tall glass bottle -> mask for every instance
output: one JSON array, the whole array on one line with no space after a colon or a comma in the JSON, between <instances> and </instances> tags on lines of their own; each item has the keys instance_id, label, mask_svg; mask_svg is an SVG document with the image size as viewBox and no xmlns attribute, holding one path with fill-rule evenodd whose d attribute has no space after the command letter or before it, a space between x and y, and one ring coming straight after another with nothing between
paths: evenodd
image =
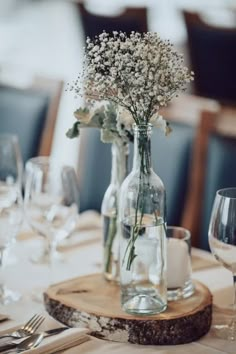
<instances>
[{"instance_id":1,"label":"tall glass bottle","mask_svg":"<svg viewBox=\"0 0 236 354\"><path fill-rule=\"evenodd\" d=\"M131 172L124 181L121 187L120 193L119 210L119 217L121 230L120 245L120 269L121 301L123 310L129 313L144 315L159 313L165 310L167 306L166 265L166 212L165 189L161 179L154 173L151 163L151 138L152 126L148 124L146 125L134 125L134 133L135 137L134 146L134 150L133 167Z\"/></svg>"},{"instance_id":2,"label":"tall glass bottle","mask_svg":"<svg viewBox=\"0 0 236 354\"><path fill-rule=\"evenodd\" d=\"M103 199L101 211L102 211L103 223L103 245L104 249L103 260L103 269L104 275L107 280L114 281L119 281L119 242L118 219L118 199L119 195L120 187L123 181L127 174L128 145L119 140L113 143L111 149L112 153L112 157L111 180L109 185L106 191Z\"/></svg>"}]
</instances>

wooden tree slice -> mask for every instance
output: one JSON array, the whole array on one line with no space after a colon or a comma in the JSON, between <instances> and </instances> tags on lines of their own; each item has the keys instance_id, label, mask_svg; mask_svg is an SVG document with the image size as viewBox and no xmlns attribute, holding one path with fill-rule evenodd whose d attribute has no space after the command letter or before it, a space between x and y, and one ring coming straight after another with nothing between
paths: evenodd
<instances>
[{"instance_id":1,"label":"wooden tree slice","mask_svg":"<svg viewBox=\"0 0 236 354\"><path fill-rule=\"evenodd\" d=\"M158 315L139 317L132 316L122 311L120 303L120 290L118 285L109 283L99 274L94 274L87 276L81 277L51 286L44 295L45 307L50 315L61 322L71 327L88 327L91 331L91 335L103 339L121 342L127 342L139 344L158 345L170 345L188 343L198 339L209 331L211 325L212 311L212 296L208 288L199 282L194 282L196 289L195 294L187 299L168 303L168 309L164 312Z\"/></svg>"}]
</instances>

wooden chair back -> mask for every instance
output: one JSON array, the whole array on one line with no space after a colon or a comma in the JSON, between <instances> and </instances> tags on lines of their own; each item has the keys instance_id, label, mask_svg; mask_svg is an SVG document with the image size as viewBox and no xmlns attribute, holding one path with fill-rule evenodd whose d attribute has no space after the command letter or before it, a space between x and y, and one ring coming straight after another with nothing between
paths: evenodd
<instances>
[{"instance_id":1,"label":"wooden chair back","mask_svg":"<svg viewBox=\"0 0 236 354\"><path fill-rule=\"evenodd\" d=\"M190 230L192 234L192 244L203 249L209 249L208 242L208 229L212 207L216 191L221 188L236 186L236 109L228 107L222 107L217 111L202 111L194 145L193 155L190 179L187 199L182 222L182 225Z\"/></svg>"},{"instance_id":2,"label":"wooden chair back","mask_svg":"<svg viewBox=\"0 0 236 354\"><path fill-rule=\"evenodd\" d=\"M223 27L214 25L204 22L199 14L194 12L184 11L183 13L187 31L188 41L189 57L192 69L195 73L195 79L193 83L195 94L206 97L212 98L217 100L224 104L236 105L236 92L235 88L236 76L236 28Z\"/></svg>"},{"instance_id":3,"label":"wooden chair back","mask_svg":"<svg viewBox=\"0 0 236 354\"><path fill-rule=\"evenodd\" d=\"M42 135L38 152L38 155L46 156L50 156L53 141L53 137L59 108L63 87L64 84L62 80L56 80L40 77L35 77L33 82L32 89L39 91L46 92L49 97L49 103L48 107L47 114Z\"/></svg>"},{"instance_id":4,"label":"wooden chair back","mask_svg":"<svg viewBox=\"0 0 236 354\"><path fill-rule=\"evenodd\" d=\"M86 8L85 3L78 3L79 10L81 18L85 36L86 37L94 38L97 35L101 33L105 30L106 32L110 33L114 31L122 31L128 33L132 31L143 32L147 32L148 28L147 19L147 8L125 8L123 12L120 14L112 16L99 15L89 12Z\"/></svg>"},{"instance_id":5,"label":"wooden chair back","mask_svg":"<svg viewBox=\"0 0 236 354\"><path fill-rule=\"evenodd\" d=\"M35 77L32 82L27 85L27 87L12 86L8 84L0 84L0 132L5 133L12 133L18 136L24 162L31 157L38 155L49 155L51 151L54 131L59 105L63 85L62 81L47 79L39 77Z\"/></svg>"},{"instance_id":6,"label":"wooden chair back","mask_svg":"<svg viewBox=\"0 0 236 354\"><path fill-rule=\"evenodd\" d=\"M153 162L154 168L163 181L166 189L167 199L167 224L172 225L183 226L182 223L187 206L188 197L190 186L189 186L192 167L192 161L194 153L196 136L201 115L202 110L206 109L210 112L214 112L218 110L219 106L216 101L195 96L183 94L175 100L167 107L160 112L169 123L173 130L167 138L159 131L154 132L153 141Z\"/></svg>"}]
</instances>

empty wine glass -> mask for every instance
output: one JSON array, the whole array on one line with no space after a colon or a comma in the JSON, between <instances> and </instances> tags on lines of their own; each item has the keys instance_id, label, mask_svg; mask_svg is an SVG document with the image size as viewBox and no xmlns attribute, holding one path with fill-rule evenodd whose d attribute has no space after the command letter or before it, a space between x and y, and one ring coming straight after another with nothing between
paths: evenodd
<instances>
[{"instance_id":1,"label":"empty wine glass","mask_svg":"<svg viewBox=\"0 0 236 354\"><path fill-rule=\"evenodd\" d=\"M78 201L79 197L77 180L74 169L68 166L61 166L52 158L40 156L30 159L26 164L26 173L25 190L24 207L26 218L32 229L45 238L45 247L43 255L38 259L34 259L35 262L45 263L49 264L59 256L56 250L58 243L67 237L73 230L76 227L78 215Z\"/></svg>"},{"instance_id":2,"label":"empty wine glass","mask_svg":"<svg viewBox=\"0 0 236 354\"><path fill-rule=\"evenodd\" d=\"M234 285L234 301L232 307L233 318L230 323L225 325L215 326L216 333L219 337L232 340L236 340L236 188L227 188L216 191L216 194L211 216L209 228L209 244L212 252L217 260L225 267L232 272Z\"/></svg>"},{"instance_id":3,"label":"empty wine glass","mask_svg":"<svg viewBox=\"0 0 236 354\"><path fill-rule=\"evenodd\" d=\"M23 214L21 190L22 172L23 166L17 137L15 135L5 134L0 134L0 261L1 271L0 294L0 304L6 304L12 301L17 301L21 295L6 288L4 282L2 268L4 259L7 254L7 252L14 241L17 234L21 226Z\"/></svg>"}]
</instances>

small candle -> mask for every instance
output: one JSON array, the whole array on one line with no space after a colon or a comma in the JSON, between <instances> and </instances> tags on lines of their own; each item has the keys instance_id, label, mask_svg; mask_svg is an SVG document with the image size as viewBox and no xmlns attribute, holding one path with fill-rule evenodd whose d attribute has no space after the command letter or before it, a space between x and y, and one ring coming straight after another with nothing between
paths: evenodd
<instances>
[{"instance_id":1,"label":"small candle","mask_svg":"<svg viewBox=\"0 0 236 354\"><path fill-rule=\"evenodd\" d=\"M188 245L185 240L174 238L168 238L167 241L167 289L179 288L183 287L186 282L190 279L191 275L191 262L188 247Z\"/></svg>"}]
</instances>

